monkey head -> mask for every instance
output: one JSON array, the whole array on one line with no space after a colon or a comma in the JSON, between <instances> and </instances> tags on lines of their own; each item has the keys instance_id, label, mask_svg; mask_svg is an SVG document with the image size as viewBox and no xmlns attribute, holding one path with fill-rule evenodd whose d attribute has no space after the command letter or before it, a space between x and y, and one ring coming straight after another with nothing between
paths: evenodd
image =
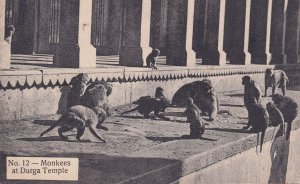
<instances>
[{"instance_id":1,"label":"monkey head","mask_svg":"<svg viewBox=\"0 0 300 184\"><path fill-rule=\"evenodd\" d=\"M268 102L266 105L266 108L269 109L277 106L272 102Z\"/></svg>"},{"instance_id":2,"label":"monkey head","mask_svg":"<svg viewBox=\"0 0 300 184\"><path fill-rule=\"evenodd\" d=\"M212 93L213 91L212 82L208 79L204 79L202 80L203 84L203 88L206 93Z\"/></svg>"},{"instance_id":3,"label":"monkey head","mask_svg":"<svg viewBox=\"0 0 300 184\"><path fill-rule=\"evenodd\" d=\"M242 79L242 84L245 85L249 85L251 82L251 77L249 76L244 76Z\"/></svg>"},{"instance_id":4,"label":"monkey head","mask_svg":"<svg viewBox=\"0 0 300 184\"><path fill-rule=\"evenodd\" d=\"M94 88L94 86L101 85L105 87L106 89L106 95L108 96L112 93L112 89L113 85L104 81L96 81L92 83L88 86L87 91L90 89Z\"/></svg>"},{"instance_id":5,"label":"monkey head","mask_svg":"<svg viewBox=\"0 0 300 184\"><path fill-rule=\"evenodd\" d=\"M194 101L192 98L188 97L186 103L186 105L191 105L195 102Z\"/></svg>"},{"instance_id":6,"label":"monkey head","mask_svg":"<svg viewBox=\"0 0 300 184\"><path fill-rule=\"evenodd\" d=\"M282 102L283 96L279 94L274 94L272 97L272 99L275 105L276 103L276 105L280 104L281 100Z\"/></svg>"},{"instance_id":7,"label":"monkey head","mask_svg":"<svg viewBox=\"0 0 300 184\"><path fill-rule=\"evenodd\" d=\"M254 97L250 97L252 98L249 98L248 104L257 104L257 99Z\"/></svg>"},{"instance_id":8,"label":"monkey head","mask_svg":"<svg viewBox=\"0 0 300 184\"><path fill-rule=\"evenodd\" d=\"M269 76L271 76L273 72L272 73L272 69L268 68L267 70L266 68L265 74Z\"/></svg>"},{"instance_id":9,"label":"monkey head","mask_svg":"<svg viewBox=\"0 0 300 184\"><path fill-rule=\"evenodd\" d=\"M152 52L153 56L155 57L159 56L160 52L159 49L153 49Z\"/></svg>"},{"instance_id":10,"label":"monkey head","mask_svg":"<svg viewBox=\"0 0 300 184\"><path fill-rule=\"evenodd\" d=\"M164 89L161 87L157 87L156 90L155 94L155 98L164 98Z\"/></svg>"},{"instance_id":11,"label":"monkey head","mask_svg":"<svg viewBox=\"0 0 300 184\"><path fill-rule=\"evenodd\" d=\"M81 73L77 75L78 76L73 77L70 84L72 84L72 86L73 90L77 92L81 96L83 95L86 89L86 88L88 81L88 75L86 74Z\"/></svg>"}]
</instances>

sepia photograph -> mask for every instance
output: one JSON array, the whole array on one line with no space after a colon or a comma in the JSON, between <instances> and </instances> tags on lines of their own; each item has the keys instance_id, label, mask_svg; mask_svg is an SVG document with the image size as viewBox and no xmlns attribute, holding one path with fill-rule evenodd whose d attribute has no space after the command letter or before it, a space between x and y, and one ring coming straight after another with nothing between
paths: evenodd
<instances>
[{"instance_id":1,"label":"sepia photograph","mask_svg":"<svg viewBox=\"0 0 300 184\"><path fill-rule=\"evenodd\" d=\"M300 101L300 0L0 0L0 184L194 184L300 184L300 117L298 105Z\"/></svg>"}]
</instances>

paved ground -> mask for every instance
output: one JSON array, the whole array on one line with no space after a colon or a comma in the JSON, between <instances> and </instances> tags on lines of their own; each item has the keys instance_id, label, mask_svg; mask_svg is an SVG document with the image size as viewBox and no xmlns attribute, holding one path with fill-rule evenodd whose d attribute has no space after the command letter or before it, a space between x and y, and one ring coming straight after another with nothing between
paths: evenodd
<instances>
[{"instance_id":1,"label":"paved ground","mask_svg":"<svg viewBox=\"0 0 300 184\"><path fill-rule=\"evenodd\" d=\"M107 119L105 125L110 131L99 131L107 140L106 144L100 142L91 136L90 131L85 131L84 138L88 138L93 141L89 143L81 143L76 141L75 136L76 132L70 132L68 142L62 140L58 137L56 129L50 132L40 139L39 134L58 119L59 115L56 115L21 121L5 122L0 122L0 134L1 138L0 151L8 155L47 156L75 156L80 158L80 180L85 180L80 183L92 183L97 180L97 183L115 183L158 168L170 163L175 163L179 160L183 160L196 154L202 153L217 147L250 135L241 129L247 122L247 113L245 107L240 107L243 103L243 98L242 91L233 91L220 94L221 110L229 110L233 115L223 114L219 115L214 122L207 122L206 129L203 139L195 140L180 139L181 136L189 133L189 127L183 114L184 108L169 108L165 114L173 121L167 121L148 119L144 119L136 112L130 113L123 117L118 116L121 112L134 106L127 105L113 109L112 117ZM288 90L287 95L295 98L300 105L300 94L297 90ZM264 105L271 100L271 97L263 98ZM2 171L0 176L4 176L2 164L0 168ZM0 183L10 183L4 181ZM84 175L88 173L89 177Z\"/></svg>"}]
</instances>

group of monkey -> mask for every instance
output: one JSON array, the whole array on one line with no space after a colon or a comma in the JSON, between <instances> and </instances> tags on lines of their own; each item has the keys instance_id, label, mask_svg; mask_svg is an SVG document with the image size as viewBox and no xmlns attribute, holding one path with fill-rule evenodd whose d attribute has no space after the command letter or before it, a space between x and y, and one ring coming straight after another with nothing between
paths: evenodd
<instances>
[{"instance_id":1,"label":"group of monkey","mask_svg":"<svg viewBox=\"0 0 300 184\"><path fill-rule=\"evenodd\" d=\"M122 113L121 116L125 114L136 110L146 118L150 118L150 113L154 111L154 116L170 122L170 118L164 116L161 112L165 112L165 109L171 106L186 107L184 113L187 117L187 121L190 125L190 134L182 136L184 138L201 138L205 130L205 122L200 115L207 115L211 121L215 119L217 114L221 112L219 106L219 100L217 95L210 80L205 79L200 81L196 81L185 85L178 90L173 97L172 102L167 99L164 94L164 89L160 87L156 88L155 97L147 96L143 96L133 103L138 105L134 108ZM112 92L112 85L103 81L98 81L88 84L88 78L87 74L79 74L71 80L72 87L69 94L67 104L68 110L53 125L39 135L42 136L53 129L57 126L61 126L58 130L59 136L64 139L68 138L62 134L77 127L77 132L76 139L79 141L85 141L80 139L83 134L86 126L88 127L92 134L100 140L106 142L101 135L97 133L96 129L109 130L102 125L108 115L110 117L108 97ZM244 86L244 104L248 111L248 125L242 128L247 129L251 127L250 132L262 132L261 141L261 150L265 132L268 126L283 126L285 121L288 124L286 138L289 139L292 123L298 114L298 105L292 98L285 96L286 86L288 79L284 71L267 69L265 75L265 96L267 96L267 89L272 86L272 99L274 103L271 102L267 103L266 108L261 104L261 91L259 86L256 81L252 80L250 76L245 76L241 79ZM284 95L275 94L277 87L281 87Z\"/></svg>"}]
</instances>

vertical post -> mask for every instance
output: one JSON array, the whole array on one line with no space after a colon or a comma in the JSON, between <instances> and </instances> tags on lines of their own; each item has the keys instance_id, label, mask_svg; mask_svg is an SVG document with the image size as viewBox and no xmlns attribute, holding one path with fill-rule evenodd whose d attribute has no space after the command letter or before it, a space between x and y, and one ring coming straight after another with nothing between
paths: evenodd
<instances>
[{"instance_id":1,"label":"vertical post","mask_svg":"<svg viewBox=\"0 0 300 184\"><path fill-rule=\"evenodd\" d=\"M0 3L0 69L9 69L10 67L11 49L10 42L9 44L6 40L5 42L5 14L6 0L1 0Z\"/></svg>"},{"instance_id":2,"label":"vertical post","mask_svg":"<svg viewBox=\"0 0 300 184\"><path fill-rule=\"evenodd\" d=\"M124 10L122 30L122 43L120 53L120 65L127 66L144 66L146 63L146 58L151 51L151 48L149 47L150 41L150 29L151 7L151 0L124 0Z\"/></svg>"},{"instance_id":3,"label":"vertical post","mask_svg":"<svg viewBox=\"0 0 300 184\"><path fill-rule=\"evenodd\" d=\"M196 54L192 49L193 33L194 11L195 0L169 0L168 9L168 24L167 28L168 32L167 41L167 65L188 66L195 66Z\"/></svg>"},{"instance_id":4,"label":"vertical post","mask_svg":"<svg viewBox=\"0 0 300 184\"><path fill-rule=\"evenodd\" d=\"M60 26L59 39L59 43L55 51L54 58L54 66L59 67L81 68L96 67L96 50L91 44L91 26L92 4L92 0L62 0L61 3Z\"/></svg>"},{"instance_id":5,"label":"vertical post","mask_svg":"<svg viewBox=\"0 0 300 184\"><path fill-rule=\"evenodd\" d=\"M218 65L225 65L226 63L226 54L223 49L224 30L225 16L225 10L226 0L207 0L206 3L205 14L206 18L205 23L204 38L205 44L204 42L204 47L203 64Z\"/></svg>"}]
</instances>

